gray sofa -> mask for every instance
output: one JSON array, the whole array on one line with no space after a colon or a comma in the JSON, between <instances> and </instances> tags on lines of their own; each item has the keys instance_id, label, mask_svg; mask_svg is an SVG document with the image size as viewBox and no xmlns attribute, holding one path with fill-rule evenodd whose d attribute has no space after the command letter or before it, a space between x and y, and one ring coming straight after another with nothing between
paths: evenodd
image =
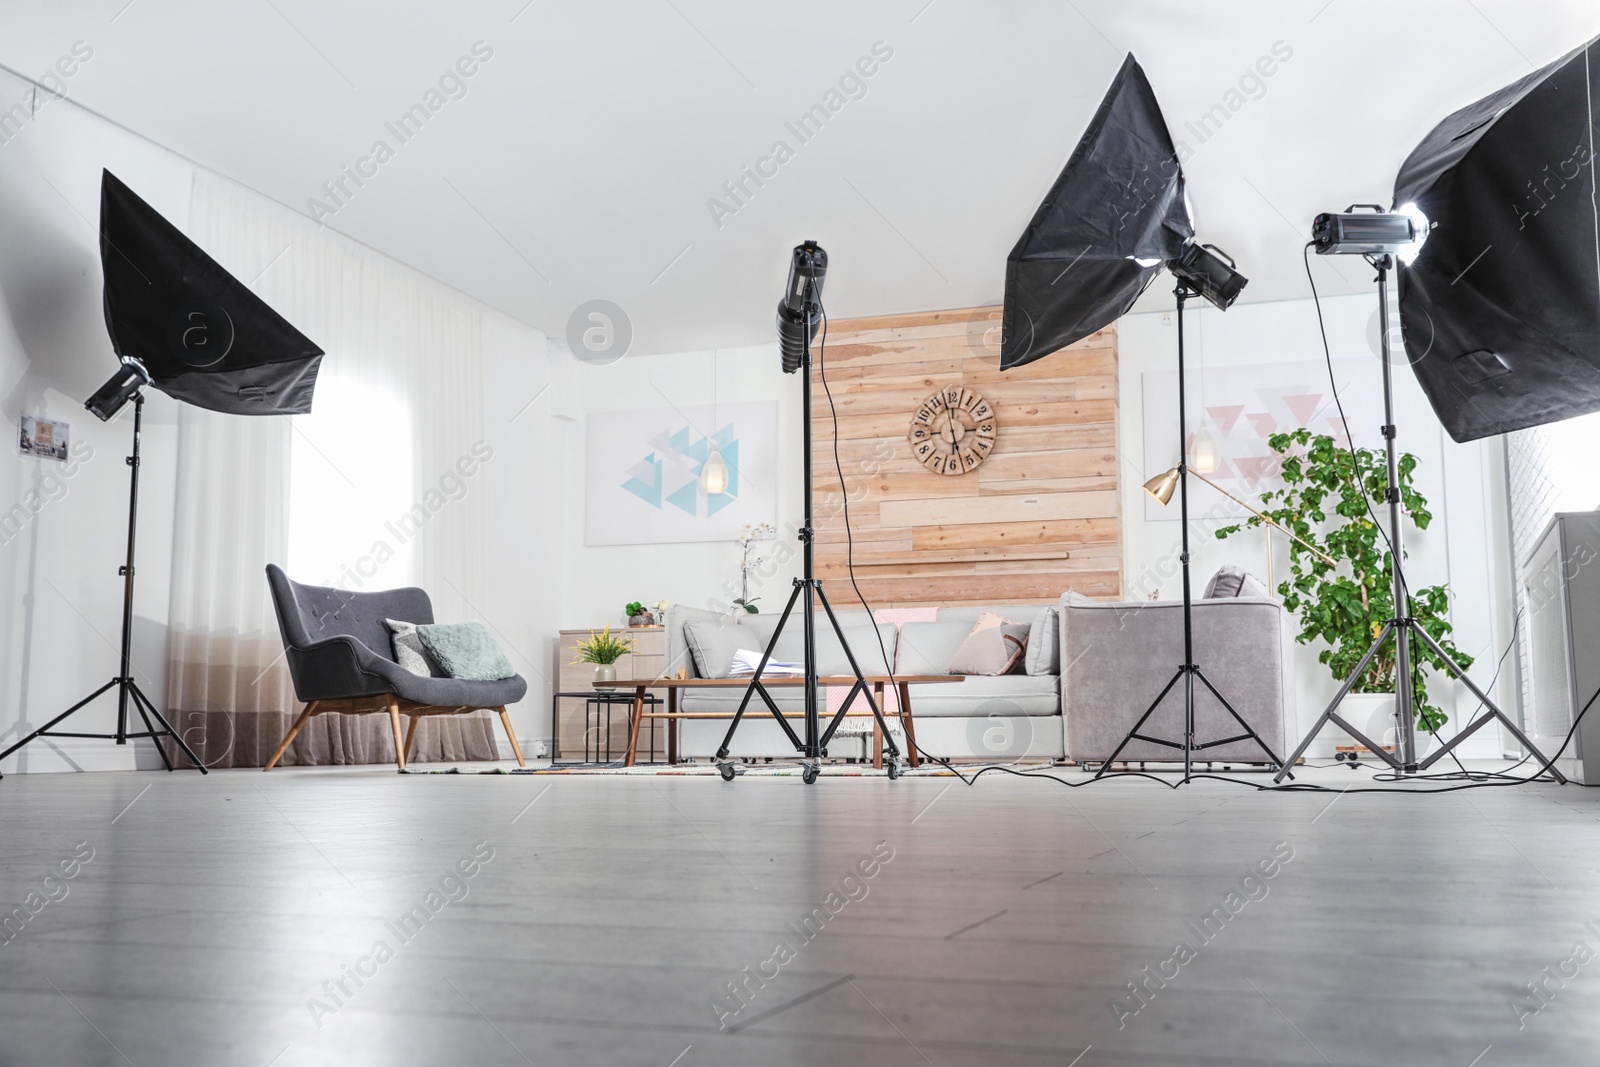
<instances>
[{"instance_id":1,"label":"gray sofa","mask_svg":"<svg viewBox=\"0 0 1600 1067\"><path fill-rule=\"evenodd\" d=\"M1061 758L1064 754L1057 608L1040 605L940 608L936 622L880 623L876 637L864 611L840 611L838 617L864 673L884 673L886 661L877 638L896 674L941 674L983 610L990 610L1012 621L1030 623L1031 660L1040 673L988 677L970 676L959 682L910 686L911 704L918 743L925 753L944 758L1012 759ZM777 623L778 615L725 614L674 604L665 615L667 675L686 668L692 677L725 677L735 649L763 650ZM758 700L735 736L734 755L790 758L795 750ZM684 720L680 728L680 753L691 758L713 755L728 727L727 720ZM685 690L679 707L686 712L735 711L743 695L742 688ZM831 757L866 757L871 753L870 720L850 720L830 746ZM824 674L849 675L849 666L825 615L818 615L819 669ZM786 627L773 656L797 663L803 658L799 619ZM803 708L802 692L792 688L771 690L778 706L785 711ZM692 624L705 665L691 646ZM867 710L859 699L854 710Z\"/></svg>"},{"instance_id":2,"label":"gray sofa","mask_svg":"<svg viewBox=\"0 0 1600 1067\"><path fill-rule=\"evenodd\" d=\"M1034 621L1029 640L1031 673L990 677L968 676L962 682L910 687L918 745L930 756L967 759L1069 758L1087 764L1106 760L1182 662L1182 605L1177 601L1104 603L1068 593L1039 620L1040 605L940 608L935 621L878 626L896 674L942 674L980 613L989 609L1013 621ZM1280 759L1286 755L1287 617L1281 605L1271 598L1241 597L1194 602L1196 660L1210 679ZM735 649L763 650L777 622L776 615L726 615L675 604L665 617L667 674L685 667L693 677L705 676L685 636L691 622L717 634L703 651L714 661L730 660ZM788 757L794 750L762 706L755 705L735 739L734 755ZM839 613L851 645L865 673L881 670L884 661L863 611ZM727 720L688 720L681 723L680 752L687 756L712 756L727 730ZM1196 722L1199 741L1235 736L1243 732L1210 693L1198 687ZM1179 741L1183 718L1182 692L1174 691L1140 732ZM681 697L684 711L734 711L742 698L743 689L690 690ZM848 675L848 665L824 616L819 617L821 671ZM829 747L832 756L870 755L869 724L858 721ZM1266 761L1259 748L1248 739L1205 751L1203 759L1239 763ZM1118 760L1161 762L1181 760L1181 751L1136 741L1124 749ZM800 629L797 621L781 636L775 658L800 661ZM784 711L803 706L799 690L772 691Z\"/></svg>"},{"instance_id":3,"label":"gray sofa","mask_svg":"<svg viewBox=\"0 0 1600 1067\"><path fill-rule=\"evenodd\" d=\"M1088 763L1106 760L1173 675L1183 658L1182 602L1101 603L1069 596L1061 603L1065 744L1070 758ZM1194 601L1195 659L1206 677L1280 758L1285 758L1287 616L1279 602L1264 596ZM1199 743L1244 733L1211 693L1197 683L1196 733ZM1140 732L1149 736L1180 740L1183 734L1182 680ZM1249 739L1208 750L1197 759L1235 762L1267 762L1259 747ZM1119 754L1118 760L1181 761L1182 752L1135 740Z\"/></svg>"}]
</instances>

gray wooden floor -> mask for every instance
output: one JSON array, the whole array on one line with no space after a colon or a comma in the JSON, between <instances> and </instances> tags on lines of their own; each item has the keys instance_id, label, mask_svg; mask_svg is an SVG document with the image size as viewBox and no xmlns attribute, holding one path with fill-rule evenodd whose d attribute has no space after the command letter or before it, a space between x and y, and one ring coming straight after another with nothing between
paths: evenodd
<instances>
[{"instance_id":1,"label":"gray wooden floor","mask_svg":"<svg viewBox=\"0 0 1600 1067\"><path fill-rule=\"evenodd\" d=\"M1131 780L1080 789L990 776L971 789L947 779L742 779L413 776L369 770L11 776L0 783L0 915L21 906L27 923L0 947L0 1064L287 1067L316 1064L900 1065L1311 1064L1451 1067L1593 1063L1600 1036L1600 959L1573 961L1577 943L1600 955L1600 790L1539 786L1426 796L1266 794L1212 782L1178 792ZM1242 880L1276 851L1293 856L1268 879ZM393 924L415 907L430 920L407 938ZM1332 768L1314 773L1339 788L1363 776ZM724 985L762 971L741 1003ZM1544 979L1546 1000L1530 999L1524 984ZM805 941L795 930L808 915L820 930ZM76 877L45 879L64 860Z\"/></svg>"}]
</instances>

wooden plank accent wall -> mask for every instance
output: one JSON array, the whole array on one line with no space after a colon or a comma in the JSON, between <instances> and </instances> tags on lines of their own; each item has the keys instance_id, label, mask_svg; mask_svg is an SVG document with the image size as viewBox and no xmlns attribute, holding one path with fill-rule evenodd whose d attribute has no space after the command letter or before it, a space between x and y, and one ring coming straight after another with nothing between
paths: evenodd
<instances>
[{"instance_id":1,"label":"wooden plank accent wall","mask_svg":"<svg viewBox=\"0 0 1600 1067\"><path fill-rule=\"evenodd\" d=\"M1117 354L1115 330L1112 326L1066 349L1014 371L1000 372L996 348L983 333L998 323L998 308L976 308L832 322L827 337L826 372L838 413L838 450L846 481L841 486L834 462L834 425L816 368L813 416L818 575L830 583L830 599L839 607L854 606L848 579L841 493L848 492L857 581L874 607L1028 602L1053 603L1067 590L1116 599L1121 593L1120 469L1117 450ZM996 448L976 471L950 476L929 472L913 455L908 435L915 410L936 391L953 383L980 392L997 409Z\"/></svg>"}]
</instances>

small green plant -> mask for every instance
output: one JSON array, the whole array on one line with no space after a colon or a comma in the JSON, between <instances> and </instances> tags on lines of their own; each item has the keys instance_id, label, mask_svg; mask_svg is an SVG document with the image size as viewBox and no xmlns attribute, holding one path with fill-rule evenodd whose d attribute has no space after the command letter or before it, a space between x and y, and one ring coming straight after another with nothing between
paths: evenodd
<instances>
[{"instance_id":1,"label":"small green plant","mask_svg":"<svg viewBox=\"0 0 1600 1067\"><path fill-rule=\"evenodd\" d=\"M760 609L756 606L756 602L762 598L758 597L747 599L742 597L733 599L733 604L738 606L748 613L757 614Z\"/></svg>"},{"instance_id":2,"label":"small green plant","mask_svg":"<svg viewBox=\"0 0 1600 1067\"><path fill-rule=\"evenodd\" d=\"M624 655L633 652L634 645L631 639L620 634L613 634L608 626L600 632L591 631L588 639L577 644L575 650L579 656L572 663L613 664Z\"/></svg>"},{"instance_id":3,"label":"small green plant","mask_svg":"<svg viewBox=\"0 0 1600 1067\"><path fill-rule=\"evenodd\" d=\"M1330 437L1303 429L1269 436L1268 446L1281 457L1282 488L1261 493L1263 512L1342 565L1333 566L1293 540L1289 542L1291 577L1277 587L1286 608L1297 613L1302 626L1296 640L1306 644L1319 639L1327 644L1317 657L1339 681L1350 676L1387 621L1395 615L1391 560L1387 538L1372 519L1386 510L1387 460L1382 451L1341 447ZM1447 585L1410 590L1411 612L1425 631L1465 670L1474 661L1451 644ZM1427 700L1426 675L1433 670L1446 670L1444 663L1421 642L1413 642L1413 705L1420 727L1435 732L1447 722L1447 714ZM1420 531L1433 521L1425 499L1413 486L1417 457L1406 452L1397 459L1402 511ZM1357 680L1353 692L1388 693L1396 692L1396 643L1390 639ZM1263 521L1255 518L1216 531L1221 540L1247 526L1260 527Z\"/></svg>"},{"instance_id":4,"label":"small green plant","mask_svg":"<svg viewBox=\"0 0 1600 1067\"><path fill-rule=\"evenodd\" d=\"M645 614L646 608L641 602L635 601L628 603L625 607L625 616L631 617Z\"/></svg>"}]
</instances>

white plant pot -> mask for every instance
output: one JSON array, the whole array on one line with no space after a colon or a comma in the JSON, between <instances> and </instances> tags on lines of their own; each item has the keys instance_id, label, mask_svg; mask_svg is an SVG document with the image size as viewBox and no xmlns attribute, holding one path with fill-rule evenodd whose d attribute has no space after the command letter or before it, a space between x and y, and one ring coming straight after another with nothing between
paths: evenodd
<instances>
[{"instance_id":1,"label":"white plant pot","mask_svg":"<svg viewBox=\"0 0 1600 1067\"><path fill-rule=\"evenodd\" d=\"M1337 711L1344 718L1373 741L1384 746L1394 746L1396 737L1396 726L1393 716L1396 695L1390 693L1349 693ZM1356 744L1355 740L1345 733L1343 743Z\"/></svg>"}]
</instances>

